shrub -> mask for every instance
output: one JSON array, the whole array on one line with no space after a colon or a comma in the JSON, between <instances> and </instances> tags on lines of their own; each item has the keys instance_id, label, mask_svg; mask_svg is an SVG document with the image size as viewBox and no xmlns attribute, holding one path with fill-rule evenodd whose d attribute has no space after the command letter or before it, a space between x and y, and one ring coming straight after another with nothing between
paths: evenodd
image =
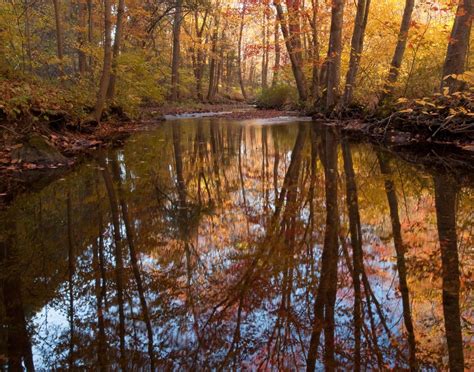
<instances>
[{"instance_id":1,"label":"shrub","mask_svg":"<svg viewBox=\"0 0 474 372\"><path fill-rule=\"evenodd\" d=\"M287 106L295 103L295 94L294 89L288 86L284 85L278 85L265 89L263 89L256 99L256 104L258 108L269 109L281 109Z\"/></svg>"}]
</instances>

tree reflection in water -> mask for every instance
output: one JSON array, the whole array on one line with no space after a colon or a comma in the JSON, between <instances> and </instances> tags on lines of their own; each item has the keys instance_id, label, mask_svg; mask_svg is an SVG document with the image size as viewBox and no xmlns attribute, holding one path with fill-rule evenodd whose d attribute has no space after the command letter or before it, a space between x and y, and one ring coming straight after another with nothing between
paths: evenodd
<instances>
[{"instance_id":1,"label":"tree reflection in water","mask_svg":"<svg viewBox=\"0 0 474 372\"><path fill-rule=\"evenodd\" d=\"M424 171L372 146L350 143L332 128L298 124L255 127L214 120L197 120L166 125L154 132L133 136L123 149L102 153L64 178L35 193L21 195L0 217L1 305L0 362L10 370L90 369L155 370L259 369L263 370L410 369L462 369L472 367L473 281L473 188L449 175Z\"/></svg>"}]
</instances>

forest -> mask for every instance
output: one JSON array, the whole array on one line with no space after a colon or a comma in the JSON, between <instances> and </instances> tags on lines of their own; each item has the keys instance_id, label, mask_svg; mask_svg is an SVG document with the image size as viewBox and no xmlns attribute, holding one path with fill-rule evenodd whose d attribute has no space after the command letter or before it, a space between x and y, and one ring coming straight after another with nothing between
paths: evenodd
<instances>
[{"instance_id":1,"label":"forest","mask_svg":"<svg viewBox=\"0 0 474 372\"><path fill-rule=\"evenodd\" d=\"M416 117L429 126L433 122L442 123L449 115L455 123L451 130L471 133L472 129L465 126L472 118L472 53L470 33L474 6L470 0L345 1L291 0L283 2L248 0L234 2L205 0L149 1L52 1L3 1L0 10L0 32L1 114L4 119L17 120L30 116L43 120L42 114L61 109L74 126L88 121L100 122L107 111L126 113L132 118L138 117L144 106L160 107L166 102L184 103L188 102L209 103L241 102L258 103L263 107L281 108L286 105L310 113L346 113L351 116L372 111L387 116L398 111Z\"/></svg>"},{"instance_id":2,"label":"forest","mask_svg":"<svg viewBox=\"0 0 474 372\"><path fill-rule=\"evenodd\" d=\"M0 369L7 371L93 370L104 371L337 371L468 371L474 369L474 39L471 32L474 15L474 0L9 0L0 2Z\"/></svg>"}]
</instances>

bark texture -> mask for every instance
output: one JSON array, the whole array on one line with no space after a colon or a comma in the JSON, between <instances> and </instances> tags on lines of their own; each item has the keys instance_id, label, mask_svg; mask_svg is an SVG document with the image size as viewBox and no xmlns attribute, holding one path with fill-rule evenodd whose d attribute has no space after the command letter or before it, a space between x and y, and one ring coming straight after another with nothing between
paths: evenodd
<instances>
[{"instance_id":1,"label":"bark texture","mask_svg":"<svg viewBox=\"0 0 474 372\"><path fill-rule=\"evenodd\" d=\"M286 3L288 11L288 23L287 21L280 0L276 0L274 3L285 43L290 59L291 65L297 88L299 97L302 102L304 102L308 99L307 84L306 79L302 68L303 60L301 38L300 40L301 29L299 21L300 2L296 0L287 0Z\"/></svg>"},{"instance_id":2,"label":"bark texture","mask_svg":"<svg viewBox=\"0 0 474 372\"><path fill-rule=\"evenodd\" d=\"M401 65L406 48L413 10L415 5L415 0L406 0L404 12L398 36L398 39L395 51L392 60L387 81L384 87L384 91L382 97L385 98L392 95L394 90L394 86L398 79Z\"/></svg>"},{"instance_id":3,"label":"bark texture","mask_svg":"<svg viewBox=\"0 0 474 372\"><path fill-rule=\"evenodd\" d=\"M343 104L347 106L352 103L357 74L363 49L365 33L369 14L370 4L371 0L359 0L358 2L353 33L351 43L351 49L349 67L346 77L346 81Z\"/></svg>"},{"instance_id":4,"label":"bark texture","mask_svg":"<svg viewBox=\"0 0 474 372\"><path fill-rule=\"evenodd\" d=\"M326 110L331 110L334 106L336 104L339 93L340 75L341 64L342 42L343 12L344 14L344 0L332 0L332 10L330 34L329 47L327 59L327 89L326 104L325 106Z\"/></svg>"},{"instance_id":5,"label":"bark texture","mask_svg":"<svg viewBox=\"0 0 474 372\"><path fill-rule=\"evenodd\" d=\"M109 84L111 71L112 59L111 36L111 31L112 26L111 17L111 0L104 0L104 31L105 35L104 40L104 49L103 66L97 98L96 104L95 106L94 117L97 122L100 122L102 114L105 104L106 100L106 96Z\"/></svg>"},{"instance_id":6,"label":"bark texture","mask_svg":"<svg viewBox=\"0 0 474 372\"><path fill-rule=\"evenodd\" d=\"M455 20L449 42L445 61L443 69L443 77L441 85L441 89L448 88L450 93L462 90L466 88L466 83L452 75L458 75L464 73L466 64L466 59L469 49L469 44L472 22L474 15L474 0L460 0L457 11Z\"/></svg>"},{"instance_id":7,"label":"bark texture","mask_svg":"<svg viewBox=\"0 0 474 372\"><path fill-rule=\"evenodd\" d=\"M119 0L117 11L117 17L115 30L113 50L111 72L110 79L108 88L107 93L107 100L113 100L115 95L116 82L117 74L118 60L120 52L122 36L123 32L124 14L125 10L125 0Z\"/></svg>"}]
</instances>

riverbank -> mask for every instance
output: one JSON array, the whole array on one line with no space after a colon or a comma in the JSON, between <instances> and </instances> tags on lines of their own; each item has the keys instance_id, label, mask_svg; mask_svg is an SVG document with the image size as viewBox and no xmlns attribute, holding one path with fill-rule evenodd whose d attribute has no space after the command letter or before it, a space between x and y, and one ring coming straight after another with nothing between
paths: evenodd
<instances>
[{"instance_id":1,"label":"riverbank","mask_svg":"<svg viewBox=\"0 0 474 372\"><path fill-rule=\"evenodd\" d=\"M121 146L126 138L135 132L153 129L169 118L204 116L220 117L232 120L267 119L283 116L297 116L297 112L274 110L259 110L249 105L238 102L222 104L213 104L191 103L174 105L168 104L156 107L144 107L141 118L136 120L130 120L121 111L110 112L106 120L97 126L82 126L75 123L74 117L61 110L50 110L47 117L43 114L34 117L36 110L28 114L28 120L3 121L0 125L0 204L7 204L18 192L30 188L32 184L41 185L48 183L48 179L55 179L61 174L68 171L90 153L99 148Z\"/></svg>"},{"instance_id":2,"label":"riverbank","mask_svg":"<svg viewBox=\"0 0 474 372\"><path fill-rule=\"evenodd\" d=\"M140 118L132 120L120 109L112 108L104 118L104 122L97 126L81 125L74 113L65 111L61 106L41 110L32 105L15 121L3 119L0 125L0 204L8 202L16 192L29 187L40 180L47 182L49 176L56 177L58 173L65 172L95 149L122 145L125 139L134 132L152 129L168 119L211 116L234 120L270 119L285 116L297 116L302 114L295 111L261 110L241 102L210 104L189 102L185 103L167 103L163 105L143 107ZM436 163L438 157L452 154L452 160L444 161L450 168L467 167L474 162L474 126L472 118L472 94L468 97L457 97L456 101L451 100L449 105L441 103L447 98L438 98L438 101L423 101L399 102L398 106L391 109L391 114L385 118L373 114L369 115L354 110L347 115L331 119L321 115L316 115L312 118L319 123L338 127L340 131L355 139L377 143L398 152L406 150L411 153L426 152L434 156L427 161ZM355 117L347 118L355 113Z\"/></svg>"}]
</instances>

